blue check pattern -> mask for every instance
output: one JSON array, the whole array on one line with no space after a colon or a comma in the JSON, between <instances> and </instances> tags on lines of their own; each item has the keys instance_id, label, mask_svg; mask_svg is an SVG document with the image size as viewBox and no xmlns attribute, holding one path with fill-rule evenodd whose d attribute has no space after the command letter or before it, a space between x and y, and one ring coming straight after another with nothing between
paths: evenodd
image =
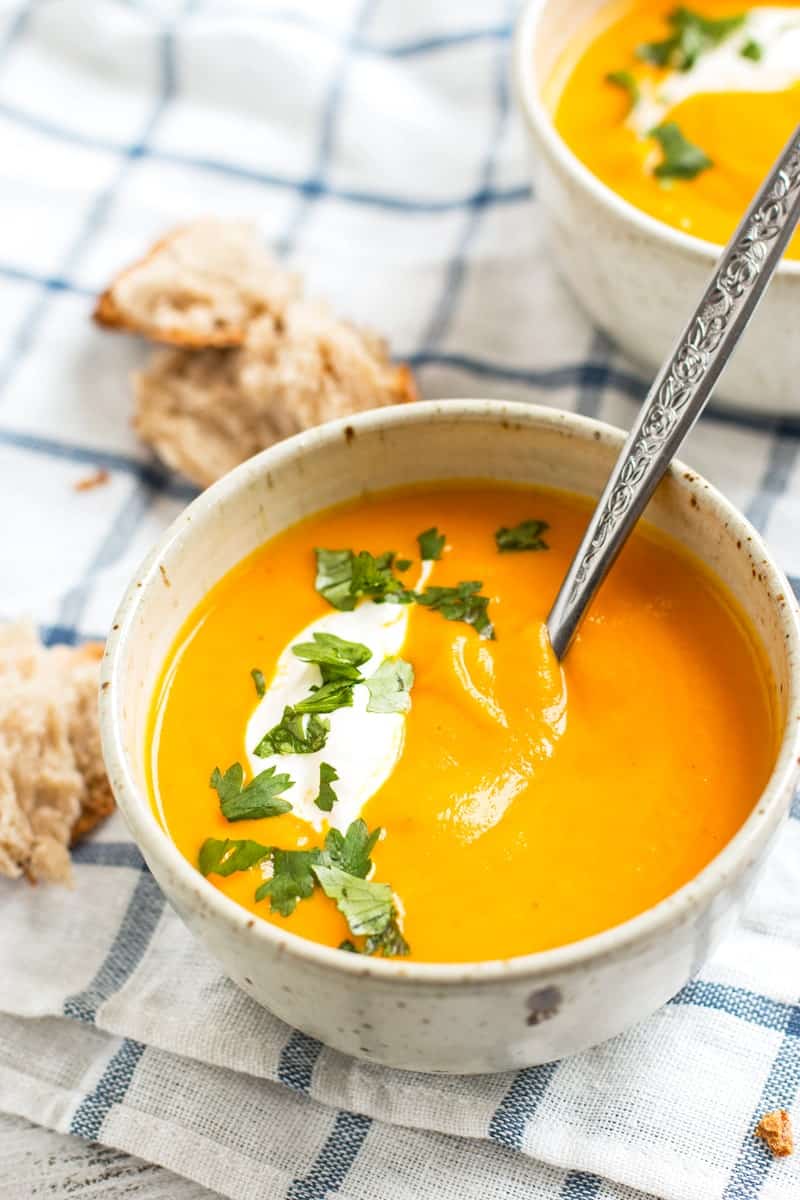
<instances>
[{"instance_id":1,"label":"blue check pattern","mask_svg":"<svg viewBox=\"0 0 800 1200\"><path fill-rule=\"evenodd\" d=\"M0 453L7 524L1 543L3 617L32 613L48 643L102 638L122 589L149 545L194 493L147 454L130 433L127 372L143 359L140 346L95 331L87 320L93 297L114 273L168 226L203 213L256 216L274 248L341 309L387 332L428 396L489 395L543 402L628 426L647 383L581 315L550 264L509 85L509 41L516 5L509 2L350 0L334 5L178 0L62 0L0 5L0 161L7 207L0 235ZM779 1200L800 1194L800 1172L789 1162L774 1163L751 1134L760 1112L778 1105L800 1113L800 807L798 803L741 931L705 971L644 1027L584 1057L481 1080L434 1079L355 1065L264 1014L202 964L118 820L77 854L78 897L39 945L44 898L1 892L0 951L11 966L0 1021L0 1108L161 1161L228 1195L260 1195L259 1178L289 1200L379 1196L629 1198L650 1194L682 1200ZM793 584L800 578L800 428L792 420L734 416L717 407L694 434L685 457L729 494L776 547ZM242 1147L226 1126L193 1128L165 1083L177 1060L196 1091L217 1087L240 1103L259 1080L259 1104L269 1118L256 1150ZM27 1099L13 1045L36 1047L47 1017L46 1052L57 1058L62 1036L90 1062L46 1110ZM95 920L99 897L109 925L60 989L52 980L52 948ZM243 1060L198 1032L233 1017L263 1050ZM197 1024L190 1043L153 1019L177 999ZM243 1157L236 1192L197 1146ZM81 493L74 484L100 467L110 472L107 486ZM143 1137L146 1115L154 1130L172 1121L174 1145ZM178 1150L183 1119L195 1153L189 1166ZM40 949L19 954L23 935ZM53 1095L69 1074L65 1057ZM683 1129L680 1106L696 1118Z\"/></svg>"}]
</instances>

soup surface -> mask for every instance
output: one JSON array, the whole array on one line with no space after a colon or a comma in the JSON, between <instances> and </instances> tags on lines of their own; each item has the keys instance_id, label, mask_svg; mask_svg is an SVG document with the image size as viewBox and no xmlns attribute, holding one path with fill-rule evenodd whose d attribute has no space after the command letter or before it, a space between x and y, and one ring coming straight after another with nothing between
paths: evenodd
<instances>
[{"instance_id":1,"label":"soup surface","mask_svg":"<svg viewBox=\"0 0 800 1200\"><path fill-rule=\"evenodd\" d=\"M153 704L150 764L154 807L177 846L218 887L260 917L327 945L442 962L509 957L571 942L629 919L686 883L722 848L747 817L770 773L776 751L772 688L761 650L733 602L698 562L646 526L637 530L605 583L562 669L550 651L543 622L587 520L589 502L560 492L478 484L428 486L376 494L315 515L270 541L220 581L187 621L169 657Z\"/></svg>"},{"instance_id":2,"label":"soup surface","mask_svg":"<svg viewBox=\"0 0 800 1200\"><path fill-rule=\"evenodd\" d=\"M786 3L739 5L722 0L704 0L677 9L674 0L626 0L607 5L574 41L555 70L546 97L562 138L591 171L623 198L665 223L715 243L726 243L772 163L800 120L800 5ZM788 257L800 258L799 233L789 246Z\"/></svg>"}]
</instances>

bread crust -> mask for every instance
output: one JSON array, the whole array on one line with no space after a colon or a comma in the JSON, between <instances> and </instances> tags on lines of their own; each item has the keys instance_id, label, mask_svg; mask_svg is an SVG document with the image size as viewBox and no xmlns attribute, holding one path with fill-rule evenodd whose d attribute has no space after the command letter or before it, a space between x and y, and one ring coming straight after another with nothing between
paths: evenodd
<instances>
[{"instance_id":1,"label":"bread crust","mask_svg":"<svg viewBox=\"0 0 800 1200\"><path fill-rule=\"evenodd\" d=\"M254 228L242 223L204 219L178 226L157 240L142 257L119 272L98 299L93 312L94 322L107 329L134 333L163 344L189 349L237 347L243 343L249 321L268 311L278 312L300 289L298 278L281 267L264 248ZM145 282L149 273L160 265L165 270L160 286L156 281L146 305L136 295L135 282ZM207 319L197 328L197 313L204 312ZM254 278L248 279L242 263L251 266ZM171 312L170 319L164 319L164 308ZM162 299L153 308L153 299Z\"/></svg>"},{"instance_id":2,"label":"bread crust","mask_svg":"<svg viewBox=\"0 0 800 1200\"><path fill-rule=\"evenodd\" d=\"M69 847L85 836L113 811L114 801L102 760L97 705L101 644L91 643L76 648L64 646L44 648L29 623L0 624L0 874L12 877L26 876L31 882L71 882Z\"/></svg>"}]
</instances>

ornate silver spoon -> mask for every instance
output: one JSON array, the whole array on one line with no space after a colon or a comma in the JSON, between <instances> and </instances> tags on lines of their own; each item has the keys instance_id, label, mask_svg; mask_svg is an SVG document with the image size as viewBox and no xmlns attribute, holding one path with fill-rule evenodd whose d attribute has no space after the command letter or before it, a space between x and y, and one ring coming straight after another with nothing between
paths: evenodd
<instances>
[{"instance_id":1,"label":"ornate silver spoon","mask_svg":"<svg viewBox=\"0 0 800 1200\"><path fill-rule=\"evenodd\" d=\"M767 286L800 219L800 130L798 126L755 198L722 255L707 290L650 389L606 485L547 619L550 640L558 659L563 659L588 607L684 439L698 419Z\"/></svg>"}]
</instances>

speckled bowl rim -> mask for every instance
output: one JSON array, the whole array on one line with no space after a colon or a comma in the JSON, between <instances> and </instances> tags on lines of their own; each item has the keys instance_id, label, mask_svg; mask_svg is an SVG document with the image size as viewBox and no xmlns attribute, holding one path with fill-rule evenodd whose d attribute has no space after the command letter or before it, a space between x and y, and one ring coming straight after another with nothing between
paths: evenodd
<instances>
[{"instance_id":1,"label":"speckled bowl rim","mask_svg":"<svg viewBox=\"0 0 800 1200\"><path fill-rule=\"evenodd\" d=\"M620 196L584 165L559 134L540 96L535 71L533 51L541 17L546 7L553 0L528 0L518 16L515 27L512 52L514 85L518 104L527 122L578 186L599 204L640 232L666 245L676 248L708 263L709 271L720 256L723 246L681 231L649 215ZM783 258L777 270L777 276L800 278L800 261Z\"/></svg>"},{"instance_id":2,"label":"speckled bowl rim","mask_svg":"<svg viewBox=\"0 0 800 1200\"><path fill-rule=\"evenodd\" d=\"M755 529L715 488L677 460L670 470L678 489L702 499L701 511L715 528L728 526L755 556L783 631L789 682L786 723L773 773L748 819L725 847L693 880L653 907L622 924L565 946L511 958L464 963L420 963L343 954L261 920L253 923L252 914L215 888L186 860L157 821L147 797L137 787L122 737L125 681L120 671L130 643L135 646L137 620L152 588L163 587L159 563L175 542L202 534L203 518L220 502L230 511L232 499L255 479L312 449L340 443L348 426L363 434L406 426L423 426L440 416L496 426L504 422L552 431L574 438L577 447L593 442L620 448L625 432L596 420L531 404L504 401L449 399L381 409L332 422L279 443L240 465L195 499L168 528L135 575L117 611L101 667L100 718L104 759L120 809L145 858L161 864L206 912L210 912L242 938L251 939L255 951L261 944L320 968L397 984L442 986L494 984L503 979L544 977L582 964L609 960L685 921L708 904L730 879L744 871L766 823L769 834L782 820L784 799L796 776L800 754L800 624L791 588Z\"/></svg>"}]
</instances>

